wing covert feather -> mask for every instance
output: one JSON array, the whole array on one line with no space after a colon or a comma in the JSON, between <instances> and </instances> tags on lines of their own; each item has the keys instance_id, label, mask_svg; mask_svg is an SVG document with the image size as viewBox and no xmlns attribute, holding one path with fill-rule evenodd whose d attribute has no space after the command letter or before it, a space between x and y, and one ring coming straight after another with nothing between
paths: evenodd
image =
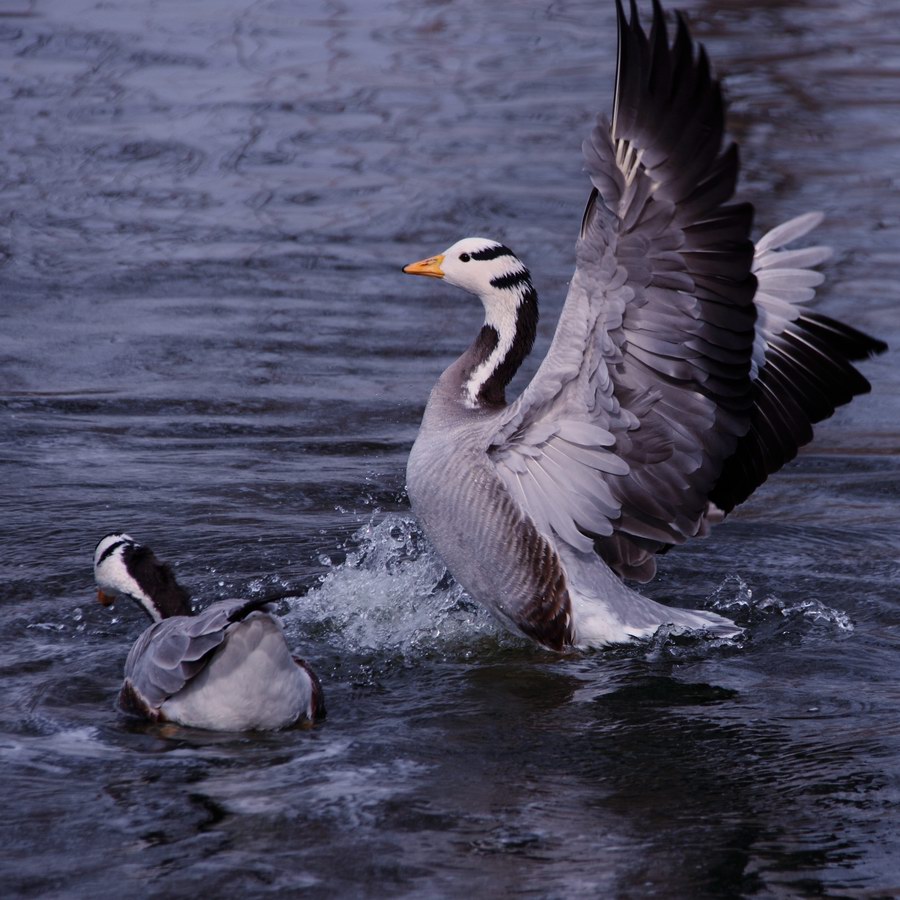
<instances>
[{"instance_id":1,"label":"wing covert feather","mask_svg":"<svg viewBox=\"0 0 900 900\"><path fill-rule=\"evenodd\" d=\"M165 619L147 628L139 637L129 653L125 668L125 678L151 708L158 708L170 697L177 693L208 664L209 655L224 642L228 627L265 604L265 600L232 599L215 603L197 615L189 617L179 616Z\"/></svg>"}]
</instances>

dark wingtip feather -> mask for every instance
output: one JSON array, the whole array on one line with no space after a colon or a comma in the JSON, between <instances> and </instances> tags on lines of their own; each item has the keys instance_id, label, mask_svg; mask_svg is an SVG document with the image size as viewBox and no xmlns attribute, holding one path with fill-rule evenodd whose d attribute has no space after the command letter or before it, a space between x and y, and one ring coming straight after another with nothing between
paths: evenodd
<instances>
[{"instance_id":1,"label":"dark wingtip feather","mask_svg":"<svg viewBox=\"0 0 900 900\"><path fill-rule=\"evenodd\" d=\"M253 612L260 610L267 611L267 607L272 603L285 596L295 596L295 594L286 594L288 595L266 596L251 599L247 601L228 615L228 621L233 623L243 620Z\"/></svg>"},{"instance_id":2,"label":"dark wingtip feather","mask_svg":"<svg viewBox=\"0 0 900 900\"><path fill-rule=\"evenodd\" d=\"M241 620L256 610L270 611L269 607L283 600L296 599L305 593L305 588L299 587L292 590L277 592L246 600L244 604L232 611L229 615L229 621L233 622Z\"/></svg>"},{"instance_id":3,"label":"dark wingtip feather","mask_svg":"<svg viewBox=\"0 0 900 900\"><path fill-rule=\"evenodd\" d=\"M633 29L638 30L640 29L640 25L639 14L637 4L637 0L630 0L630 24Z\"/></svg>"},{"instance_id":4,"label":"dark wingtip feather","mask_svg":"<svg viewBox=\"0 0 900 900\"><path fill-rule=\"evenodd\" d=\"M805 312L767 346L765 362L754 385L755 393L754 407L749 431L726 462L709 499L726 514L744 501L774 473L795 457L799 449L813 438L812 426L829 417L841 406L872 389L869 382L850 362L868 358L887 349L886 343L821 314Z\"/></svg>"},{"instance_id":5,"label":"dark wingtip feather","mask_svg":"<svg viewBox=\"0 0 900 900\"><path fill-rule=\"evenodd\" d=\"M593 187L590 194L583 213L580 231L580 236L583 240L587 233L588 225L594 210L597 201L599 197L599 192L597 188Z\"/></svg>"},{"instance_id":6,"label":"dark wingtip feather","mask_svg":"<svg viewBox=\"0 0 900 900\"><path fill-rule=\"evenodd\" d=\"M617 15L617 22L620 45L621 43L623 31L627 28L627 21L622 3L622 0L615 0Z\"/></svg>"},{"instance_id":7,"label":"dark wingtip feather","mask_svg":"<svg viewBox=\"0 0 900 900\"><path fill-rule=\"evenodd\" d=\"M868 335L852 327L820 314L805 312L801 318L805 328L813 334L839 351L847 360L856 361L867 359L887 351L888 347L886 342Z\"/></svg>"}]
</instances>

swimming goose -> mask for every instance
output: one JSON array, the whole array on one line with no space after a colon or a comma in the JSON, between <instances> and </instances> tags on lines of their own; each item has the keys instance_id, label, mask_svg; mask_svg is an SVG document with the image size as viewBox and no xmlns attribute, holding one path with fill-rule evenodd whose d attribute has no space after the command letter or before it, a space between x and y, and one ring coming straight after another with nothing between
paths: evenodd
<instances>
[{"instance_id":1,"label":"swimming goose","mask_svg":"<svg viewBox=\"0 0 900 900\"><path fill-rule=\"evenodd\" d=\"M713 612L670 608L645 598L622 580L648 581L656 572L656 554L707 532L812 438L812 426L870 386L850 363L886 349L883 343L804 307L823 277L812 269L830 255L827 247L787 248L814 228L822 217L808 213L779 226L752 244L752 205L731 202L739 169L736 146L723 147L724 109L720 86L680 13L671 44L661 6L654 0L650 35L644 32L633 1L628 19L617 0L619 42L612 123L601 117L582 147L591 190L576 246L576 267L550 349L535 376L515 402L506 403L505 388L533 346L538 315L537 298L528 269L505 245L487 238L466 237L438 255L404 267L407 273L439 278L478 296L485 309L484 324L472 345L445 371L433 389L407 465L407 488L414 513L455 579L511 629L554 651L648 638L663 624L733 636L739 628Z\"/></svg>"},{"instance_id":2,"label":"swimming goose","mask_svg":"<svg viewBox=\"0 0 900 900\"><path fill-rule=\"evenodd\" d=\"M271 730L325 717L322 688L312 668L289 652L280 624L264 608L266 599L231 599L217 602L194 616L187 592L178 584L170 568L158 560L150 549L125 534L108 534L97 545L94 555L94 570L99 602L109 606L119 595L134 599L155 623L139 636L128 656L119 700L121 708L148 719L219 731Z\"/></svg>"}]
</instances>

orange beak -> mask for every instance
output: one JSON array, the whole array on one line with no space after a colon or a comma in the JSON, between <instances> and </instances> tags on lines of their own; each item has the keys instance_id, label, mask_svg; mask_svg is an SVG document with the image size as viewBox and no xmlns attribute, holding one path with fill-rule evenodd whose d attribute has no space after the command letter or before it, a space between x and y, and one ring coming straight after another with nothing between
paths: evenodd
<instances>
[{"instance_id":1,"label":"orange beak","mask_svg":"<svg viewBox=\"0 0 900 900\"><path fill-rule=\"evenodd\" d=\"M441 266L444 259L442 254L409 264L402 269L403 273L433 277L444 278L444 273Z\"/></svg>"},{"instance_id":2,"label":"orange beak","mask_svg":"<svg viewBox=\"0 0 900 900\"><path fill-rule=\"evenodd\" d=\"M98 601L104 606L108 607L114 604L116 597L112 595L105 594L102 590L98 589L97 596Z\"/></svg>"}]
</instances>

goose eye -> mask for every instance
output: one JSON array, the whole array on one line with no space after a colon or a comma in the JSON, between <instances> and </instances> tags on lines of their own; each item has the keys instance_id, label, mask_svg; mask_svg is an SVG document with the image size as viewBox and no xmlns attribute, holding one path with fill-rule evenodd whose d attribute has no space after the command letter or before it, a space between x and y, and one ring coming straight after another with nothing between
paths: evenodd
<instances>
[{"instance_id":1,"label":"goose eye","mask_svg":"<svg viewBox=\"0 0 900 900\"><path fill-rule=\"evenodd\" d=\"M463 262L468 262L471 258L469 254L464 252L459 256L459 260Z\"/></svg>"}]
</instances>

